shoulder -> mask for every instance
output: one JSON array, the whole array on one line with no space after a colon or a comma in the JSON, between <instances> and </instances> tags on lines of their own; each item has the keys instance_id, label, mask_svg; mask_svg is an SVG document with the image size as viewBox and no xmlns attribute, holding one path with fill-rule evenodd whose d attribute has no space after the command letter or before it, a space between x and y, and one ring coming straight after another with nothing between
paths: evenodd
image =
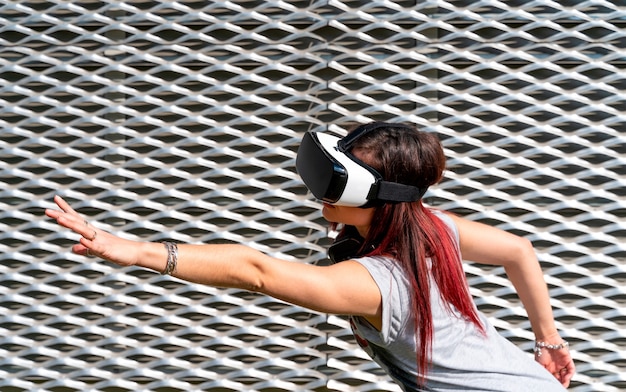
<instances>
[{"instance_id":1,"label":"shoulder","mask_svg":"<svg viewBox=\"0 0 626 392\"><path fill-rule=\"evenodd\" d=\"M440 219L448 228L456 241L459 242L460 236L459 229L457 223L457 219L461 219L455 215L446 211L432 208L430 210L436 218Z\"/></svg>"},{"instance_id":2,"label":"shoulder","mask_svg":"<svg viewBox=\"0 0 626 392\"><path fill-rule=\"evenodd\" d=\"M377 256L372 257L364 257L353 260L362 265L370 274L381 292L382 297L390 296L389 300L399 301L405 298L412 298L412 287L409 278L404 270L395 259L389 257Z\"/></svg>"},{"instance_id":3,"label":"shoulder","mask_svg":"<svg viewBox=\"0 0 626 392\"><path fill-rule=\"evenodd\" d=\"M398 264L393 258L381 256L370 256L366 257L361 257L352 260L364 266L376 279L376 276L404 276L401 268Z\"/></svg>"},{"instance_id":4,"label":"shoulder","mask_svg":"<svg viewBox=\"0 0 626 392\"><path fill-rule=\"evenodd\" d=\"M406 323L410 320L410 316L411 303L413 296L412 286L406 274L393 258L386 257L364 257L353 260L366 268L377 285L380 292L381 303L380 326L379 331L383 340L388 343L396 339L405 328Z\"/></svg>"}]
</instances>

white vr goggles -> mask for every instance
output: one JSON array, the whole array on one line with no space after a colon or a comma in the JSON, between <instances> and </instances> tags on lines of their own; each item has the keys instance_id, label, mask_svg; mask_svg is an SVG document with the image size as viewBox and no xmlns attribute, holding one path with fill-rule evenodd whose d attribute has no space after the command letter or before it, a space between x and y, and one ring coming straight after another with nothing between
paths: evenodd
<instances>
[{"instance_id":1,"label":"white vr goggles","mask_svg":"<svg viewBox=\"0 0 626 392\"><path fill-rule=\"evenodd\" d=\"M371 206L376 202L410 202L419 200L427 189L393 182L384 181L378 172L352 155L349 151L355 140L368 133L380 128L411 129L403 124L371 123L359 127L343 138L320 132L307 132L304 136L297 153L296 168L304 183L316 198L331 204L346 206L363 207Z\"/></svg>"}]
</instances>

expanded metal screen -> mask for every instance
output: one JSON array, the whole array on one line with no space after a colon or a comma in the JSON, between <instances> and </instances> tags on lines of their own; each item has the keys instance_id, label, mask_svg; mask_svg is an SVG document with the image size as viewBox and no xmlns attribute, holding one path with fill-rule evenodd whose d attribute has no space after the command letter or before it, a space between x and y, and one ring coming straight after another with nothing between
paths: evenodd
<instances>
[{"instance_id":1,"label":"expanded metal screen","mask_svg":"<svg viewBox=\"0 0 626 392\"><path fill-rule=\"evenodd\" d=\"M351 124L372 120L408 121L440 134L450 159L446 180L427 194L428 203L530 238L545 269L560 330L569 341L578 369L571 391L626 391L626 115L626 9L622 1L257 1L4 1L0 6L0 391L399 391L357 347L342 317L318 314L259 295L190 284L144 270L117 267L71 254L69 247L76 238L42 216L54 194L60 194L100 227L130 238L192 242L240 242L295 262L324 262L327 233L316 202L307 193L294 171L295 150L304 131L330 130L341 134ZM467 263L467 273L476 301L505 336L530 353L533 337L524 312L502 270Z\"/></svg>"}]
</instances>

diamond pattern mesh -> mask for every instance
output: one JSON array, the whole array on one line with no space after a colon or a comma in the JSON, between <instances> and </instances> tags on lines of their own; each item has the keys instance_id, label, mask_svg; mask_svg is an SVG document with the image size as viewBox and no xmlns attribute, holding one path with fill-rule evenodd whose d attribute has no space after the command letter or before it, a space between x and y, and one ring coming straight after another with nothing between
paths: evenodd
<instances>
[{"instance_id":1,"label":"diamond pattern mesh","mask_svg":"<svg viewBox=\"0 0 626 392\"><path fill-rule=\"evenodd\" d=\"M69 253L74 238L41 216L57 192L102 228L133 238L190 242L241 242L274 255L303 262L323 262L328 241L318 207L300 182L293 167L297 143L304 131L329 129L340 133L347 125L371 119L413 122L442 136L449 158L448 178L428 195L429 203L531 238L544 265L561 331L570 342L578 368L572 391L617 391L626 389L626 202L625 117L626 9L617 1L277 1L47 1L2 1L0 7L0 183L0 391L399 391L356 346L343 318L319 314L251 293L193 285L143 270L124 269ZM501 269L466 264L468 276L479 305L508 338L530 353L532 336L522 308Z\"/></svg>"}]
</instances>

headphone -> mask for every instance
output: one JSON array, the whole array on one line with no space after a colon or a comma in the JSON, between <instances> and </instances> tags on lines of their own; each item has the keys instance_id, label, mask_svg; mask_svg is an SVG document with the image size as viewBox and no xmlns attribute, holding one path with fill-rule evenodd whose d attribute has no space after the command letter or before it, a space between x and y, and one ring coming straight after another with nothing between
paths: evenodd
<instances>
[{"instance_id":1,"label":"headphone","mask_svg":"<svg viewBox=\"0 0 626 392\"><path fill-rule=\"evenodd\" d=\"M360 253L363 246L364 239L359 234L355 227L351 226L346 226L342 232L328 249L328 256L332 263L336 263L350 259L356 256Z\"/></svg>"}]
</instances>

